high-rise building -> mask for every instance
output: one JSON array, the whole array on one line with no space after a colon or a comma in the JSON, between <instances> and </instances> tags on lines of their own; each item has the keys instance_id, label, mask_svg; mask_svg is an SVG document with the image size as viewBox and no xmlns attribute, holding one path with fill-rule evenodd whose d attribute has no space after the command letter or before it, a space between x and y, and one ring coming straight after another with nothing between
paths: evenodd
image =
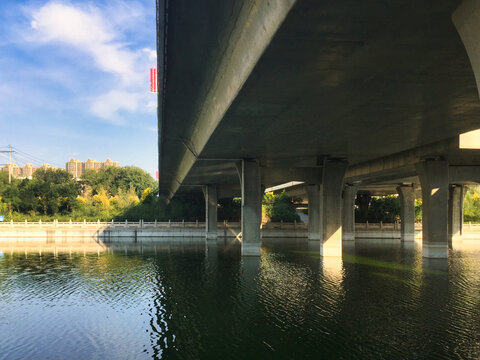
<instances>
[{"instance_id":1,"label":"high-rise building","mask_svg":"<svg viewBox=\"0 0 480 360\"><path fill-rule=\"evenodd\" d=\"M119 167L119 163L110 159L106 159L106 161L97 161L93 159L89 159L83 162L77 159L72 159L66 163L66 171L70 173L74 178L78 179L83 175L85 171L90 169L97 171L102 168L110 166ZM32 166L34 164L28 163L21 167L14 163L9 163L0 168L1 171L9 171L12 176L16 178L31 178L34 173L39 169L56 169L56 167L53 167L46 163L38 167Z\"/></svg>"},{"instance_id":2,"label":"high-rise building","mask_svg":"<svg viewBox=\"0 0 480 360\"><path fill-rule=\"evenodd\" d=\"M80 178L84 174L86 170L93 170L97 171L101 168L111 166L115 167L119 167L119 163L110 159L105 159L107 160L103 162L93 159L89 159L86 161L81 161L77 159L72 159L66 163L66 170L75 178Z\"/></svg>"},{"instance_id":3,"label":"high-rise building","mask_svg":"<svg viewBox=\"0 0 480 360\"><path fill-rule=\"evenodd\" d=\"M74 159L72 158L70 161L66 162L66 171L70 173L75 178L80 178L81 174L83 173L82 170L82 163L80 160Z\"/></svg>"},{"instance_id":4,"label":"high-rise building","mask_svg":"<svg viewBox=\"0 0 480 360\"><path fill-rule=\"evenodd\" d=\"M18 178L31 178L34 173L39 169L55 169L57 168L51 166L48 164L43 164L42 166L36 167L32 165L34 164L28 163L26 164L22 167L21 167L14 163L10 163L5 165L0 169L2 171L10 171L10 173L13 177Z\"/></svg>"}]
</instances>

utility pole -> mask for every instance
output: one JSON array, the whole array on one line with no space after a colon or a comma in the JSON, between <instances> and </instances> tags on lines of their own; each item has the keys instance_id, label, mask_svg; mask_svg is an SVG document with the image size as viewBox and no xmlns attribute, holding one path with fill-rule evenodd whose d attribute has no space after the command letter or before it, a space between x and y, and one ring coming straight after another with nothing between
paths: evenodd
<instances>
[{"instance_id":1,"label":"utility pole","mask_svg":"<svg viewBox=\"0 0 480 360\"><path fill-rule=\"evenodd\" d=\"M8 167L9 177L9 185L11 182L11 174L12 176L11 171L11 145L7 146L9 147L8 154L9 152L9 163Z\"/></svg>"},{"instance_id":2,"label":"utility pole","mask_svg":"<svg viewBox=\"0 0 480 360\"><path fill-rule=\"evenodd\" d=\"M8 151L0 151L0 153L6 153L8 152L9 157L9 161L7 165L8 166L9 184L11 183L12 171L12 148L10 144L8 147Z\"/></svg>"}]
</instances>

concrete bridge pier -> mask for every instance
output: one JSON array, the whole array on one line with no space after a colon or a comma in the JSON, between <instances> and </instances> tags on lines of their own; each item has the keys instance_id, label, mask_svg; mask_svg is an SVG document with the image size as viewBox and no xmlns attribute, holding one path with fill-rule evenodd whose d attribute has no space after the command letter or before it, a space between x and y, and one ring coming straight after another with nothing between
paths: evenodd
<instances>
[{"instance_id":1,"label":"concrete bridge pier","mask_svg":"<svg viewBox=\"0 0 480 360\"><path fill-rule=\"evenodd\" d=\"M261 174L259 163L254 160L242 160L241 171L241 189L242 197L241 220L242 239L241 254L244 256L260 256L260 236L261 214L262 197Z\"/></svg>"},{"instance_id":2,"label":"concrete bridge pier","mask_svg":"<svg viewBox=\"0 0 480 360\"><path fill-rule=\"evenodd\" d=\"M423 234L423 257L430 258L448 258L448 184L449 180L448 173L448 163L443 160L427 160L415 165L420 181L422 190L423 210L422 228Z\"/></svg>"},{"instance_id":3,"label":"concrete bridge pier","mask_svg":"<svg viewBox=\"0 0 480 360\"><path fill-rule=\"evenodd\" d=\"M450 245L454 241L462 240L463 230L464 203L464 186L460 185L453 185L449 188L448 221L448 232Z\"/></svg>"},{"instance_id":4,"label":"concrete bridge pier","mask_svg":"<svg viewBox=\"0 0 480 360\"><path fill-rule=\"evenodd\" d=\"M349 185L345 185L343 196L343 211L342 229L343 227L342 239L346 241L355 241L355 201L357 190L357 186Z\"/></svg>"},{"instance_id":5,"label":"concrete bridge pier","mask_svg":"<svg viewBox=\"0 0 480 360\"><path fill-rule=\"evenodd\" d=\"M401 240L405 242L414 241L415 225L415 190L413 186L398 186L397 191L399 195L400 202L401 230Z\"/></svg>"},{"instance_id":6,"label":"concrete bridge pier","mask_svg":"<svg viewBox=\"0 0 480 360\"><path fill-rule=\"evenodd\" d=\"M307 185L306 187L308 198L308 239L314 241L319 241L323 239L323 220L322 216L323 212L322 208L323 206L323 188L321 184L314 184L312 185Z\"/></svg>"},{"instance_id":7,"label":"concrete bridge pier","mask_svg":"<svg viewBox=\"0 0 480 360\"><path fill-rule=\"evenodd\" d=\"M215 185L208 185L204 187L204 192L206 208L205 215L206 213L206 240L213 240L217 239L217 189Z\"/></svg>"},{"instance_id":8,"label":"concrete bridge pier","mask_svg":"<svg viewBox=\"0 0 480 360\"><path fill-rule=\"evenodd\" d=\"M328 160L324 162L322 179L323 197L323 242L319 253L324 256L342 256L342 197L343 183L348 164L345 160Z\"/></svg>"}]
</instances>

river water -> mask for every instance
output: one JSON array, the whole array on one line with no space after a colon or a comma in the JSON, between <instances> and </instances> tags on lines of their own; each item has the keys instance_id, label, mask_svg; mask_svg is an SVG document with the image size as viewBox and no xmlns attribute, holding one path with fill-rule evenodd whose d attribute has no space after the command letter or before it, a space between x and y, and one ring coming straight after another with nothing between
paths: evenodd
<instances>
[{"instance_id":1,"label":"river water","mask_svg":"<svg viewBox=\"0 0 480 360\"><path fill-rule=\"evenodd\" d=\"M182 243L132 244L83 249L26 249L5 247L0 252L0 359L306 359L478 359L480 355L480 247L451 251L449 260L422 260L419 246L363 241L344 249L344 258L321 259L316 248L304 241L270 242L264 244L261 258L241 258L238 243L226 241L206 245L204 240Z\"/></svg>"}]
</instances>

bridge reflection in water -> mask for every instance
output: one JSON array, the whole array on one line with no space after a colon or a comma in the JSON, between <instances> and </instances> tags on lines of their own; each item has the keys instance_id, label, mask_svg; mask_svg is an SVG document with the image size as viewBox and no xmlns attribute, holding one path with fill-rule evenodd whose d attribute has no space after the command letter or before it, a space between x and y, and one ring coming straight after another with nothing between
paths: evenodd
<instances>
[{"instance_id":1,"label":"bridge reflection in water","mask_svg":"<svg viewBox=\"0 0 480 360\"><path fill-rule=\"evenodd\" d=\"M304 240L265 240L260 257L241 257L239 241L191 239L187 241L168 241L143 243L55 245L13 246L0 246L0 347L6 358L51 358L67 354L71 357L138 358L230 358L316 358L320 350L326 358L366 359L374 358L405 359L414 355L419 358L477 358L480 354L480 324L476 320L480 314L480 247L453 250L449 259L422 259L420 247L393 241L387 243L360 241L343 250L342 258L324 258Z\"/></svg>"}]
</instances>

